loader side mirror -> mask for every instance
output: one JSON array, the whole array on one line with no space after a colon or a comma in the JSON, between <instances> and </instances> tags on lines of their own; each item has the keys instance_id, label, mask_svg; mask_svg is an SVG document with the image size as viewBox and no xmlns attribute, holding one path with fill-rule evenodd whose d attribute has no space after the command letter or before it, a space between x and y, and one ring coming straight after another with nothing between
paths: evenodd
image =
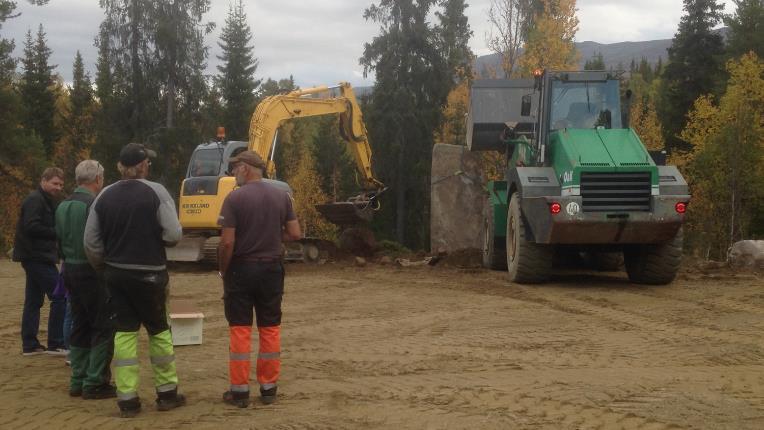
<instances>
[{"instance_id":1,"label":"loader side mirror","mask_svg":"<svg viewBox=\"0 0 764 430\"><path fill-rule=\"evenodd\" d=\"M523 95L521 101L521 116L530 116L531 110L531 95Z\"/></svg>"}]
</instances>

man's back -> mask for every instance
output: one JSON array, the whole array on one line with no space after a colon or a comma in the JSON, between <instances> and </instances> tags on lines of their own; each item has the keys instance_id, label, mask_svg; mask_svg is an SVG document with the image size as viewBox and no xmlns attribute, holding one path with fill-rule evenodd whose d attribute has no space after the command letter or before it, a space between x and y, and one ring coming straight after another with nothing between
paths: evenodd
<instances>
[{"instance_id":1,"label":"man's back","mask_svg":"<svg viewBox=\"0 0 764 430\"><path fill-rule=\"evenodd\" d=\"M103 259L107 264L118 267L142 270L154 270L166 264L165 244L172 245L180 239L180 226L177 220L174 203L163 186L140 178L120 181L104 189L94 203L91 217L95 218L103 249ZM89 238L86 231L86 243ZM86 247L92 248L87 242Z\"/></svg>"},{"instance_id":2,"label":"man's back","mask_svg":"<svg viewBox=\"0 0 764 430\"><path fill-rule=\"evenodd\" d=\"M88 211L94 199L93 193L83 188L78 188L71 196L59 205L56 211L56 231L63 257L65 262L75 264L86 264L87 260L84 249L83 240L86 220Z\"/></svg>"},{"instance_id":3,"label":"man's back","mask_svg":"<svg viewBox=\"0 0 764 430\"><path fill-rule=\"evenodd\" d=\"M277 259L281 257L282 251L282 228L286 222L296 219L292 206L291 197L285 192L261 180L248 183L231 193L224 202L220 217L220 225L224 227L234 227L236 231L236 239L234 245L233 260L240 260Z\"/></svg>"}]
</instances>

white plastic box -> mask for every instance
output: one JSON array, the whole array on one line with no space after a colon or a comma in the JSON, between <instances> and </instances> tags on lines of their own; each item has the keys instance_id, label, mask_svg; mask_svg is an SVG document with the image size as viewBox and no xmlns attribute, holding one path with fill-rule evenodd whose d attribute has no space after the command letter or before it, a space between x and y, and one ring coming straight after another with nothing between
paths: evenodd
<instances>
[{"instance_id":1,"label":"white plastic box","mask_svg":"<svg viewBox=\"0 0 764 430\"><path fill-rule=\"evenodd\" d=\"M172 336L174 346L185 345L195 345L202 344L203 338L203 322L204 314L197 309L190 301L175 301L170 303L170 313L169 313Z\"/></svg>"}]
</instances>

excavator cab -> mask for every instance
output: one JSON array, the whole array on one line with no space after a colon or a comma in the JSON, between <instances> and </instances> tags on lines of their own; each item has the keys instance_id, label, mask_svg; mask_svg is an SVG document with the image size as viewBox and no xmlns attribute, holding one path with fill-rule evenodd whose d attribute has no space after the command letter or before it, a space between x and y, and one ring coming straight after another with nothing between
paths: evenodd
<instances>
[{"instance_id":1,"label":"excavator cab","mask_svg":"<svg viewBox=\"0 0 764 430\"><path fill-rule=\"evenodd\" d=\"M378 197L386 188L371 172L371 151L359 104L349 83L342 83L334 87L316 87L268 97L258 105L250 121L248 141L225 141L223 128L218 130L217 140L199 145L193 153L182 185L179 206L179 219L184 231L184 238L176 249L168 249L168 259L176 261L214 260L220 229L217 223L219 214L226 196L236 187L235 178L225 173L230 171L227 160L244 150L256 151L267 163L265 178L276 178L276 167L273 160L279 127L285 122L294 119L335 114L339 115L340 133L355 161L363 192L345 201L328 203L316 207L328 221L344 227L368 222L379 207ZM291 191L285 182L272 179L263 179L275 186Z\"/></svg>"}]
</instances>

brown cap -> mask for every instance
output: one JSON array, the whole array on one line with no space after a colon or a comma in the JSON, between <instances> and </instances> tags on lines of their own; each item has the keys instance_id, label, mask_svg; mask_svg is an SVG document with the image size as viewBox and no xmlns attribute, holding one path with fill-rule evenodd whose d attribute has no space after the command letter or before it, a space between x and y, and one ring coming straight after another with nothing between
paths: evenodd
<instances>
[{"instance_id":1,"label":"brown cap","mask_svg":"<svg viewBox=\"0 0 764 430\"><path fill-rule=\"evenodd\" d=\"M236 156L229 159L229 163L234 163L241 162L260 169L265 171L266 167L266 164L263 160L257 153L253 151L248 150L240 153Z\"/></svg>"}]
</instances>

